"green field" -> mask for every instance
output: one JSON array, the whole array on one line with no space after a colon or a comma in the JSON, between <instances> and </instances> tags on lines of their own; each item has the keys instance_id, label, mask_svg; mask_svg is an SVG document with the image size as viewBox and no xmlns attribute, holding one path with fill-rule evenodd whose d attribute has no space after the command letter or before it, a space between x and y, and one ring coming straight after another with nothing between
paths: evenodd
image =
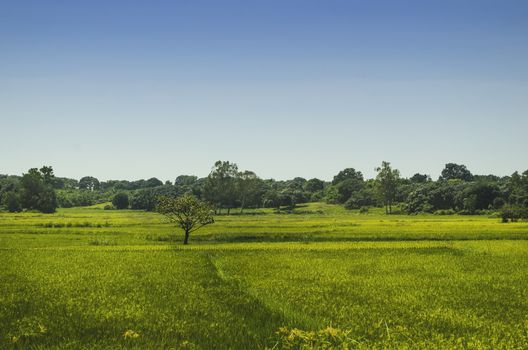
<instances>
[{"instance_id":1,"label":"green field","mask_svg":"<svg viewBox=\"0 0 528 350\"><path fill-rule=\"evenodd\" d=\"M134 211L109 211L98 208L61 209L52 215L34 213L0 214L0 349L20 348L51 349L202 349L320 348L334 346L338 348L455 348L528 349L528 222L502 224L498 218L480 216L386 215L376 211L366 214L345 210L341 207L315 203L297 209L292 213L276 213L271 210L252 210L242 215L218 216L215 223L192 235L190 247L181 246L182 235L157 214Z\"/></svg>"}]
</instances>

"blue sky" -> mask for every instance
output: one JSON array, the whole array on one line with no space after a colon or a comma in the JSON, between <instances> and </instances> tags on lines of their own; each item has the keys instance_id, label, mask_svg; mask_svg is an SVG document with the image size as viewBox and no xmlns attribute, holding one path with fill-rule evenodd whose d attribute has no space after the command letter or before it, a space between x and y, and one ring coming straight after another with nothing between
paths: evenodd
<instances>
[{"instance_id":1,"label":"blue sky","mask_svg":"<svg viewBox=\"0 0 528 350\"><path fill-rule=\"evenodd\" d=\"M52 165L57 175L78 178L88 174L103 179L133 179L153 177L172 180L179 174L206 176L215 160L231 160L265 178L317 177L328 180L343 168L354 167L370 178L383 159L389 161L407 177L418 171L437 177L446 162L465 163L474 173L506 175L528 167L528 1L390 1L300 0L262 1L0 1L0 173L19 174L42 164Z\"/></svg>"}]
</instances>

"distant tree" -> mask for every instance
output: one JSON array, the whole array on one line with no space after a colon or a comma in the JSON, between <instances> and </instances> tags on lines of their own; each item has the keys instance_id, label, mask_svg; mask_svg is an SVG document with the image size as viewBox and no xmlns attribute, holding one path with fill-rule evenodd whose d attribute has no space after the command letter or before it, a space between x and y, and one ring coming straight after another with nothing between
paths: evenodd
<instances>
[{"instance_id":1,"label":"distant tree","mask_svg":"<svg viewBox=\"0 0 528 350\"><path fill-rule=\"evenodd\" d=\"M175 196L181 195L176 187L172 185L165 185L152 188L146 188L140 189L134 192L130 197L130 207L133 209L138 209L142 210L151 211L155 209L157 201L157 197L165 195L166 196Z\"/></svg>"},{"instance_id":2,"label":"distant tree","mask_svg":"<svg viewBox=\"0 0 528 350\"><path fill-rule=\"evenodd\" d=\"M112 201L112 203L115 207L117 209L127 209L129 206L129 198L127 194L122 192L120 192L115 195Z\"/></svg>"},{"instance_id":3,"label":"distant tree","mask_svg":"<svg viewBox=\"0 0 528 350\"><path fill-rule=\"evenodd\" d=\"M40 194L37 203L37 209L44 213L54 213L58 205L57 202L56 194L54 190L51 186L45 186L43 190Z\"/></svg>"},{"instance_id":4,"label":"distant tree","mask_svg":"<svg viewBox=\"0 0 528 350\"><path fill-rule=\"evenodd\" d=\"M74 179L71 179L62 177L58 178L59 177L54 177L53 183L53 187L56 189L73 189L78 188L78 181Z\"/></svg>"},{"instance_id":5,"label":"distant tree","mask_svg":"<svg viewBox=\"0 0 528 350\"><path fill-rule=\"evenodd\" d=\"M240 213L242 213L247 203L248 198L252 195L259 190L259 178L254 172L246 170L238 174L237 181L237 190L240 200Z\"/></svg>"},{"instance_id":6,"label":"distant tree","mask_svg":"<svg viewBox=\"0 0 528 350\"><path fill-rule=\"evenodd\" d=\"M448 181L440 181L436 182L430 193L430 204L434 210L445 210L443 209L461 210L464 206L464 196L460 195L467 187L469 184L461 180L450 180Z\"/></svg>"},{"instance_id":7,"label":"distant tree","mask_svg":"<svg viewBox=\"0 0 528 350\"><path fill-rule=\"evenodd\" d=\"M389 162L383 161L381 167L376 168L377 174L376 178L377 188L379 194L385 206L386 211L387 215L392 213L392 205L396 195L397 191L398 182L400 177L400 172L396 169L392 169Z\"/></svg>"},{"instance_id":8,"label":"distant tree","mask_svg":"<svg viewBox=\"0 0 528 350\"><path fill-rule=\"evenodd\" d=\"M353 168L346 168L338 173L332 180L332 186L327 189L325 197L329 203L334 203L343 204L351 197L353 193L358 192L363 188L364 184L364 179L362 173L359 171L357 171Z\"/></svg>"},{"instance_id":9,"label":"distant tree","mask_svg":"<svg viewBox=\"0 0 528 350\"><path fill-rule=\"evenodd\" d=\"M179 175L175 180L174 185L177 186L187 186L189 187L194 185L198 179L196 176L192 175Z\"/></svg>"},{"instance_id":10,"label":"distant tree","mask_svg":"<svg viewBox=\"0 0 528 350\"><path fill-rule=\"evenodd\" d=\"M139 190L130 196L130 208L137 210L145 210L150 211L154 209L156 205L155 192L152 188L143 189Z\"/></svg>"},{"instance_id":11,"label":"distant tree","mask_svg":"<svg viewBox=\"0 0 528 350\"><path fill-rule=\"evenodd\" d=\"M44 213L52 213L56 211L57 203L56 194L53 187L53 171L51 167L42 167L40 171L36 168L29 169L28 173L24 174L21 179L21 203L23 208L38 210Z\"/></svg>"},{"instance_id":12,"label":"distant tree","mask_svg":"<svg viewBox=\"0 0 528 350\"><path fill-rule=\"evenodd\" d=\"M429 175L416 173L410 178L409 179L411 182L416 183L423 183L431 181L431 177Z\"/></svg>"},{"instance_id":13,"label":"distant tree","mask_svg":"<svg viewBox=\"0 0 528 350\"><path fill-rule=\"evenodd\" d=\"M12 191L8 191L10 192L6 192L5 196L4 201L6 208L9 212L20 212L22 209L21 203L19 195L16 192Z\"/></svg>"},{"instance_id":14,"label":"distant tree","mask_svg":"<svg viewBox=\"0 0 528 350\"><path fill-rule=\"evenodd\" d=\"M448 163L442 171L440 178L442 180L454 180L471 181L473 180L473 176L469 170L467 169L465 165L461 165L453 163Z\"/></svg>"},{"instance_id":15,"label":"distant tree","mask_svg":"<svg viewBox=\"0 0 528 350\"><path fill-rule=\"evenodd\" d=\"M280 199L280 195L276 189L269 189L264 193L263 198L263 206L267 208L276 208L276 209L280 208L281 203Z\"/></svg>"},{"instance_id":16,"label":"distant tree","mask_svg":"<svg viewBox=\"0 0 528 350\"><path fill-rule=\"evenodd\" d=\"M94 177L90 176L85 176L79 180L79 189L85 189L93 191L95 190L99 190L100 187L100 183L98 179Z\"/></svg>"},{"instance_id":17,"label":"distant tree","mask_svg":"<svg viewBox=\"0 0 528 350\"><path fill-rule=\"evenodd\" d=\"M12 176L0 175L0 205L5 206L7 210L15 212L15 211L19 211L14 203L17 202L17 205L21 207L20 198L20 190L21 192L20 183L20 178L16 176ZM9 210L9 202L13 203L14 210Z\"/></svg>"},{"instance_id":18,"label":"distant tree","mask_svg":"<svg viewBox=\"0 0 528 350\"><path fill-rule=\"evenodd\" d=\"M500 196L500 192L498 187L496 184L485 182L476 182L469 184L463 191L459 191L458 195L464 198L460 201L464 202L465 209L472 213L476 210L488 209L493 206L494 200Z\"/></svg>"},{"instance_id":19,"label":"distant tree","mask_svg":"<svg viewBox=\"0 0 528 350\"><path fill-rule=\"evenodd\" d=\"M339 204L339 197L340 197L336 187L334 186L329 186L325 188L324 192L324 196L323 198L326 203L333 204Z\"/></svg>"},{"instance_id":20,"label":"distant tree","mask_svg":"<svg viewBox=\"0 0 528 350\"><path fill-rule=\"evenodd\" d=\"M218 209L227 208L227 213L230 214L230 209L234 207L237 197L237 188L236 183L238 175L238 167L235 163L231 163L228 161L217 161L215 164L204 185L204 198L211 203L215 204Z\"/></svg>"},{"instance_id":21,"label":"distant tree","mask_svg":"<svg viewBox=\"0 0 528 350\"><path fill-rule=\"evenodd\" d=\"M281 206L286 206L291 210L295 208L297 204L307 202L307 198L302 190L295 186L287 186L279 192L279 202Z\"/></svg>"},{"instance_id":22,"label":"distant tree","mask_svg":"<svg viewBox=\"0 0 528 350\"><path fill-rule=\"evenodd\" d=\"M316 178L312 178L305 183L304 187L305 191L312 193L315 193L324 189L324 181L321 180Z\"/></svg>"},{"instance_id":23,"label":"distant tree","mask_svg":"<svg viewBox=\"0 0 528 350\"><path fill-rule=\"evenodd\" d=\"M363 189L363 182L358 179L349 178L340 182L335 186L337 190L338 194L338 203L343 203L347 201L353 194L358 192Z\"/></svg>"},{"instance_id":24,"label":"distant tree","mask_svg":"<svg viewBox=\"0 0 528 350\"><path fill-rule=\"evenodd\" d=\"M180 175L175 179L174 184L175 188L179 194L183 194L187 193L192 194L199 198L201 197L203 184L206 179L198 179L197 176L191 175Z\"/></svg>"},{"instance_id":25,"label":"distant tree","mask_svg":"<svg viewBox=\"0 0 528 350\"><path fill-rule=\"evenodd\" d=\"M417 185L408 195L405 201L404 209L406 210L408 214L425 213L431 213L435 209L431 203L431 194L436 184L432 182Z\"/></svg>"},{"instance_id":26,"label":"distant tree","mask_svg":"<svg viewBox=\"0 0 528 350\"><path fill-rule=\"evenodd\" d=\"M162 186L163 184L164 183L160 180L154 177L145 181L143 187L153 187Z\"/></svg>"},{"instance_id":27,"label":"distant tree","mask_svg":"<svg viewBox=\"0 0 528 350\"><path fill-rule=\"evenodd\" d=\"M362 173L359 171L357 171L353 168L346 168L338 173L333 179L332 181L332 185L335 185L345 180L352 180L358 182L363 182L364 180Z\"/></svg>"},{"instance_id":28,"label":"distant tree","mask_svg":"<svg viewBox=\"0 0 528 350\"><path fill-rule=\"evenodd\" d=\"M528 200L528 170L520 174L517 171L507 178L504 185L505 194L509 205L521 206L525 206Z\"/></svg>"},{"instance_id":29,"label":"distant tree","mask_svg":"<svg viewBox=\"0 0 528 350\"><path fill-rule=\"evenodd\" d=\"M370 206L375 204L374 195L369 188L363 188L360 190L352 193L348 199L344 203L345 208L350 209L358 209Z\"/></svg>"},{"instance_id":30,"label":"distant tree","mask_svg":"<svg viewBox=\"0 0 528 350\"><path fill-rule=\"evenodd\" d=\"M498 197L493 200L493 208L498 209L502 208L506 203L503 198Z\"/></svg>"},{"instance_id":31,"label":"distant tree","mask_svg":"<svg viewBox=\"0 0 528 350\"><path fill-rule=\"evenodd\" d=\"M206 225L214 223L214 219L212 215L212 208L208 203L201 201L189 194L186 194L180 197L175 197L161 196L158 198L157 211L166 217L169 221L178 225L185 233L183 244L187 245L191 233Z\"/></svg>"},{"instance_id":32,"label":"distant tree","mask_svg":"<svg viewBox=\"0 0 528 350\"><path fill-rule=\"evenodd\" d=\"M29 209L37 209L39 196L44 190L44 182L41 174L37 168L30 168L27 173L23 174L21 181L22 194L21 197L23 207Z\"/></svg>"},{"instance_id":33,"label":"distant tree","mask_svg":"<svg viewBox=\"0 0 528 350\"><path fill-rule=\"evenodd\" d=\"M39 171L40 171L43 180L46 185L53 185L54 181L54 174L53 170L51 166L44 166L42 167L41 167Z\"/></svg>"},{"instance_id":34,"label":"distant tree","mask_svg":"<svg viewBox=\"0 0 528 350\"><path fill-rule=\"evenodd\" d=\"M296 177L291 180L286 181L286 185L291 188L296 189L294 190L304 191L304 188L307 182L308 181L304 178L300 177Z\"/></svg>"}]
</instances>

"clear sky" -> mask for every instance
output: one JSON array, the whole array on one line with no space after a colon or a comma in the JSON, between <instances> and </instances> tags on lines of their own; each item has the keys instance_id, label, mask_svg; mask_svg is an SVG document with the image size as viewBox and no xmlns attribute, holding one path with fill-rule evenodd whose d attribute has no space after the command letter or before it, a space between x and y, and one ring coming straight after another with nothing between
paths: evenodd
<instances>
[{"instance_id":1,"label":"clear sky","mask_svg":"<svg viewBox=\"0 0 528 350\"><path fill-rule=\"evenodd\" d=\"M14 1L0 0L0 173L19 174L42 164L53 165L56 175L78 178L88 174L103 179L136 179L156 176L164 181L182 174L207 175L215 160L231 160L265 178L317 177L328 180L343 168L354 167L370 178L383 159L389 161L407 177L418 171L437 177L446 162L465 163L473 173L506 175L528 167L528 0L355 1L351 0L131 1Z\"/></svg>"}]
</instances>

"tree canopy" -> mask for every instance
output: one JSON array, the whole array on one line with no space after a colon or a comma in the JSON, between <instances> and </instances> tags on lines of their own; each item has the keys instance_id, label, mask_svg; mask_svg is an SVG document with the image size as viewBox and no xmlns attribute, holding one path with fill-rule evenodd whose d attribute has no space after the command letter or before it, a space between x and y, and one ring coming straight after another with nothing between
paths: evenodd
<instances>
[{"instance_id":1,"label":"tree canopy","mask_svg":"<svg viewBox=\"0 0 528 350\"><path fill-rule=\"evenodd\" d=\"M183 244L188 244L190 234L204 226L214 223L214 218L212 214L212 208L208 203L204 202L189 194L184 194L182 197L176 197L162 196L158 197L157 212L165 216L169 221L178 225L185 233Z\"/></svg>"}]
</instances>

